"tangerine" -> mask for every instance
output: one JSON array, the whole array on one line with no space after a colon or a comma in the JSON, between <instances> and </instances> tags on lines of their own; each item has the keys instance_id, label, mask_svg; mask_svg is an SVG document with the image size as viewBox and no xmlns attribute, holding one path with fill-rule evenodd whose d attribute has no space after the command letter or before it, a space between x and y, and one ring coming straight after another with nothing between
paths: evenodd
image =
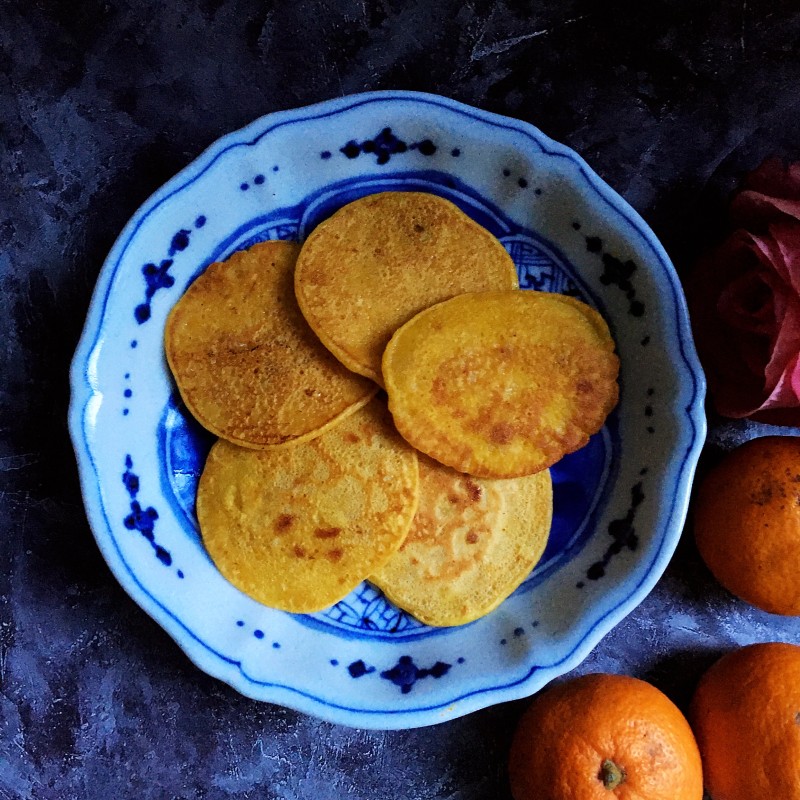
<instances>
[{"instance_id":1,"label":"tangerine","mask_svg":"<svg viewBox=\"0 0 800 800\"><path fill-rule=\"evenodd\" d=\"M800 800L800 653L800 647L792 644L766 643L743 647L724 656L704 674L694 694L689 713L703 760L706 788L715 800Z\"/></svg>"},{"instance_id":2,"label":"tangerine","mask_svg":"<svg viewBox=\"0 0 800 800\"><path fill-rule=\"evenodd\" d=\"M574 679L550 689L537 697L523 716L514 735L509 760L509 774L514 800L701 800L703 791L700 755L691 728L680 710L661 692L649 683L631 677L605 674L593 674Z\"/></svg>"},{"instance_id":3,"label":"tangerine","mask_svg":"<svg viewBox=\"0 0 800 800\"><path fill-rule=\"evenodd\" d=\"M800 436L768 436L751 440L732 451L708 475L699 488L694 507L694 532L700 554L715 577L725 588L743 600L768 612L785 615L800 615Z\"/></svg>"}]
</instances>

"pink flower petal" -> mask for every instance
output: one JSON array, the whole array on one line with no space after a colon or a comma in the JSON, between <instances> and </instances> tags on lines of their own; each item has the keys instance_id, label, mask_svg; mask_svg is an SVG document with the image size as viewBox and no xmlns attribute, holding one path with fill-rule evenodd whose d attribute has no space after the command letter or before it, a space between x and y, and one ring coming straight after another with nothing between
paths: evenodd
<instances>
[{"instance_id":1,"label":"pink flower petal","mask_svg":"<svg viewBox=\"0 0 800 800\"><path fill-rule=\"evenodd\" d=\"M800 162L791 163L787 165L781 158L772 157L764 160L760 165L745 176L742 188L746 190L751 190L762 194L794 200L800 200Z\"/></svg>"},{"instance_id":2,"label":"pink flower petal","mask_svg":"<svg viewBox=\"0 0 800 800\"><path fill-rule=\"evenodd\" d=\"M734 296L735 288L728 297L721 297L724 290L738 279L759 269L762 261L750 235L743 231L737 231L699 262L687 286L691 319L699 354L708 378L710 392L719 412L725 416L738 417L746 416L761 405L765 395L764 378L764 366L770 358L772 333L766 333L760 335L752 330L753 325L731 324L725 318L725 302L730 303L726 311L736 316L735 308L743 303L743 298Z\"/></svg>"},{"instance_id":3,"label":"pink flower petal","mask_svg":"<svg viewBox=\"0 0 800 800\"><path fill-rule=\"evenodd\" d=\"M777 223L770 226L769 233L776 246L776 251L780 253L782 264L782 275L790 284L796 294L800 296L800 223ZM771 263L778 265L777 261Z\"/></svg>"},{"instance_id":4,"label":"pink flower petal","mask_svg":"<svg viewBox=\"0 0 800 800\"><path fill-rule=\"evenodd\" d=\"M722 320L732 327L742 331L767 336L771 336L775 328L775 313L773 289L757 269L736 278L727 286L722 289L716 308Z\"/></svg>"},{"instance_id":5,"label":"pink flower petal","mask_svg":"<svg viewBox=\"0 0 800 800\"><path fill-rule=\"evenodd\" d=\"M770 394L762 404L757 411L779 408L800 408L800 353L795 353L785 366L783 371Z\"/></svg>"},{"instance_id":6,"label":"pink flower petal","mask_svg":"<svg viewBox=\"0 0 800 800\"><path fill-rule=\"evenodd\" d=\"M800 221L800 163L786 164L778 158L769 158L744 178L742 189L732 197L730 211L732 219L736 225L748 228L761 227L771 222L788 219Z\"/></svg>"},{"instance_id":7,"label":"pink flower petal","mask_svg":"<svg viewBox=\"0 0 800 800\"><path fill-rule=\"evenodd\" d=\"M745 190L736 195L731 201L730 213L734 223L740 226L747 226L768 223L779 219L784 215L800 222L800 200L792 200L774 197L749 190Z\"/></svg>"},{"instance_id":8,"label":"pink flower petal","mask_svg":"<svg viewBox=\"0 0 800 800\"><path fill-rule=\"evenodd\" d=\"M765 391L771 393L780 381L786 370L786 365L794 359L800 351L800 300L793 296L787 307L787 311L780 323L777 335L773 344L771 358L764 368L765 382Z\"/></svg>"}]
</instances>

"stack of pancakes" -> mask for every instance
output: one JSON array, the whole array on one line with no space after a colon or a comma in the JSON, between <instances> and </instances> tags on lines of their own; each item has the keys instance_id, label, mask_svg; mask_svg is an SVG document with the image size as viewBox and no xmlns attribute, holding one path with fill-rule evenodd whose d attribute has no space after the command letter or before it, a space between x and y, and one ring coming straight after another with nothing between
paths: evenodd
<instances>
[{"instance_id":1,"label":"stack of pancakes","mask_svg":"<svg viewBox=\"0 0 800 800\"><path fill-rule=\"evenodd\" d=\"M197 510L204 545L222 574L239 589L266 605L294 612L313 612L334 604L367 578L399 606L429 625L460 625L491 612L524 580L544 552L552 517L552 490L548 467L589 440L617 402L618 361L606 323L595 311L571 297L519 290L514 264L499 241L446 200L425 193L399 192L372 195L347 205L315 229L304 244L268 241L208 267L191 285L168 317L164 339L168 361L186 406L205 427L219 437L208 458L198 489Z\"/></svg>"}]
</instances>

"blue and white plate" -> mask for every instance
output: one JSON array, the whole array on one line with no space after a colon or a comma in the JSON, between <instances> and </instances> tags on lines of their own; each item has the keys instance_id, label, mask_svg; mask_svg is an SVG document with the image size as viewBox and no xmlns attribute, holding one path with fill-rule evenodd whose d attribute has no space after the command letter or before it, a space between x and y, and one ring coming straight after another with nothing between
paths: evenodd
<instances>
[{"instance_id":1,"label":"blue and white plate","mask_svg":"<svg viewBox=\"0 0 800 800\"><path fill-rule=\"evenodd\" d=\"M531 126L435 96L402 92L381 92L348 97L297 110L269 115L217 142L146 202L125 228L102 269L72 370L71 428L88 516L102 553L127 593L170 633L196 665L251 697L284 705L339 723L366 728L406 728L442 722L489 705L525 696L578 664L604 635L645 597L665 569L682 530L693 471L705 434L703 378L695 356L681 289L667 255L641 218L574 153ZM208 264L265 239L303 240L314 226L350 200L384 190L423 190L451 199L504 243L517 265L522 288L574 294L597 307L609 323L621 360L621 399L605 428L584 448L553 467L555 509L552 535L543 559L520 589L489 616L464 627L429 629L387 602L378 590L365 583L339 604L319 614L294 615L266 608L234 589L216 570L201 545L194 509L195 488L211 439L186 415L167 367L161 342L166 315L188 285Z\"/></svg>"}]
</instances>

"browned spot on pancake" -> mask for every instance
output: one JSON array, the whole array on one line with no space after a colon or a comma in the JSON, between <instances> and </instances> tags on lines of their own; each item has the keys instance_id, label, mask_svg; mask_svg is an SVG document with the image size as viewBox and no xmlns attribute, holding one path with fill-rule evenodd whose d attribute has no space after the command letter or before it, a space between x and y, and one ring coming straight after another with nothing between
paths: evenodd
<instances>
[{"instance_id":1,"label":"browned spot on pancake","mask_svg":"<svg viewBox=\"0 0 800 800\"><path fill-rule=\"evenodd\" d=\"M576 385L576 389L579 394L589 394L593 392L594 388L593 384L589 381L584 379L580 379Z\"/></svg>"},{"instance_id":2,"label":"browned spot on pancake","mask_svg":"<svg viewBox=\"0 0 800 800\"><path fill-rule=\"evenodd\" d=\"M337 537L341 531L341 528L335 527L329 528L317 528L314 534L316 538L324 539L328 539Z\"/></svg>"},{"instance_id":3,"label":"browned spot on pancake","mask_svg":"<svg viewBox=\"0 0 800 800\"><path fill-rule=\"evenodd\" d=\"M460 503L462 499L458 496L454 494L449 494L448 499L450 503L455 505Z\"/></svg>"},{"instance_id":4,"label":"browned spot on pancake","mask_svg":"<svg viewBox=\"0 0 800 800\"><path fill-rule=\"evenodd\" d=\"M477 543L479 538L477 533L474 531L470 531L466 536L466 543L473 544Z\"/></svg>"},{"instance_id":5,"label":"browned spot on pancake","mask_svg":"<svg viewBox=\"0 0 800 800\"><path fill-rule=\"evenodd\" d=\"M333 562L337 562L341 559L343 555L343 551L340 549L329 550L326 554L326 557Z\"/></svg>"},{"instance_id":6,"label":"browned spot on pancake","mask_svg":"<svg viewBox=\"0 0 800 800\"><path fill-rule=\"evenodd\" d=\"M515 427L508 423L503 422L494 424L491 428L489 435L492 442L498 444L508 444L513 439L515 432Z\"/></svg>"},{"instance_id":7,"label":"browned spot on pancake","mask_svg":"<svg viewBox=\"0 0 800 800\"><path fill-rule=\"evenodd\" d=\"M345 441L349 443L356 443L360 442L360 438L356 434L352 433L347 433L344 437Z\"/></svg>"},{"instance_id":8,"label":"browned spot on pancake","mask_svg":"<svg viewBox=\"0 0 800 800\"><path fill-rule=\"evenodd\" d=\"M302 546L295 544L293 547L293 551L294 555L298 558L304 558L306 555L306 551Z\"/></svg>"},{"instance_id":9,"label":"browned spot on pancake","mask_svg":"<svg viewBox=\"0 0 800 800\"><path fill-rule=\"evenodd\" d=\"M466 487L470 497L473 501L477 501L481 498L482 494L482 487L473 481L469 480L466 483Z\"/></svg>"},{"instance_id":10,"label":"browned spot on pancake","mask_svg":"<svg viewBox=\"0 0 800 800\"><path fill-rule=\"evenodd\" d=\"M294 516L287 514L281 514L277 519L275 523L275 530L280 533L287 531L292 525L294 521Z\"/></svg>"}]
</instances>

